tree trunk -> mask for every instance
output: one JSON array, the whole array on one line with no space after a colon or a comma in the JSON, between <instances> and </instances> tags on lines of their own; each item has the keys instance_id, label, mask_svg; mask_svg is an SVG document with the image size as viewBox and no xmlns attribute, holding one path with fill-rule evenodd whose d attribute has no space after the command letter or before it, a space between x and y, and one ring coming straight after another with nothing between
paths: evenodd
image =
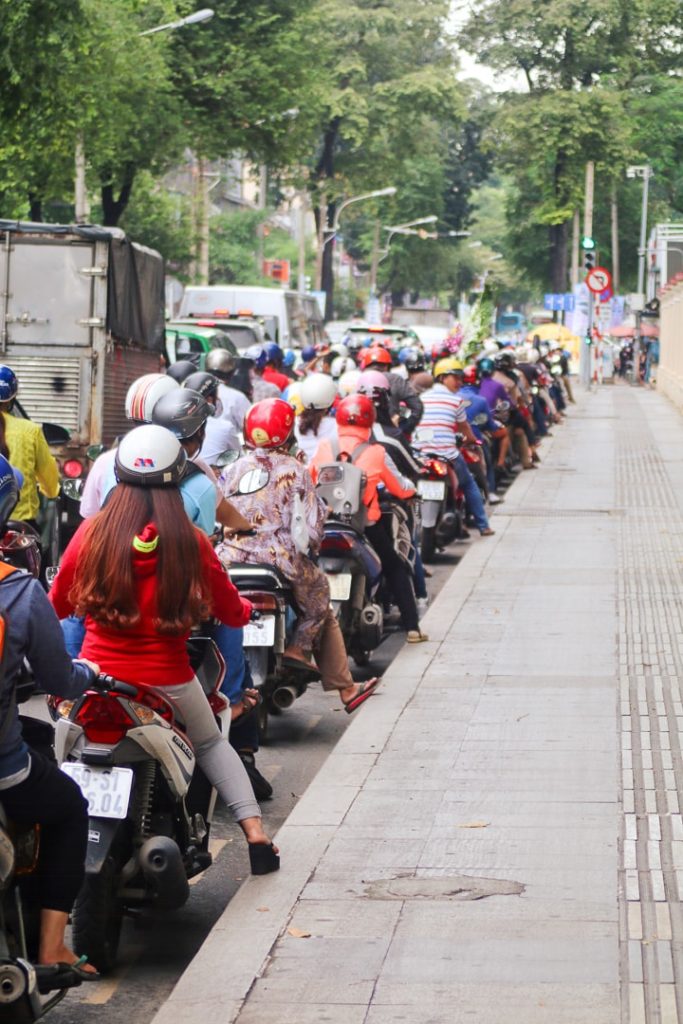
<instances>
[{"instance_id":1,"label":"tree trunk","mask_svg":"<svg viewBox=\"0 0 683 1024\"><path fill-rule=\"evenodd\" d=\"M42 222L42 198L33 193L29 193L30 221L39 223Z\"/></svg>"},{"instance_id":2,"label":"tree trunk","mask_svg":"<svg viewBox=\"0 0 683 1024\"><path fill-rule=\"evenodd\" d=\"M550 226L551 261L551 290L555 293L564 293L567 288L567 257L568 221L559 224Z\"/></svg>"},{"instance_id":3,"label":"tree trunk","mask_svg":"<svg viewBox=\"0 0 683 1024\"><path fill-rule=\"evenodd\" d=\"M135 174L135 168L131 166L126 168L125 179L117 199L114 195L114 187L112 183L102 184L101 192L104 226L117 226L119 221L127 206L131 195Z\"/></svg>"},{"instance_id":4,"label":"tree trunk","mask_svg":"<svg viewBox=\"0 0 683 1024\"><path fill-rule=\"evenodd\" d=\"M326 295L325 304L325 320L334 319L334 266L335 240L333 239L323 248L322 259L322 269L321 286ZM336 202L329 202L327 206L327 226L330 230L334 223L336 208Z\"/></svg>"},{"instance_id":5,"label":"tree trunk","mask_svg":"<svg viewBox=\"0 0 683 1024\"><path fill-rule=\"evenodd\" d=\"M326 228L332 228L336 209L336 202L325 202L325 183L334 177L334 165L335 151L340 122L340 118L334 118L329 124L324 132L322 151L315 169L315 181L324 201L317 204L316 215L316 224L320 227L320 218L324 218ZM325 313L325 320L333 318L334 289L333 256L334 251L333 242L329 241L322 249L321 264L321 288L326 292Z\"/></svg>"}]
</instances>

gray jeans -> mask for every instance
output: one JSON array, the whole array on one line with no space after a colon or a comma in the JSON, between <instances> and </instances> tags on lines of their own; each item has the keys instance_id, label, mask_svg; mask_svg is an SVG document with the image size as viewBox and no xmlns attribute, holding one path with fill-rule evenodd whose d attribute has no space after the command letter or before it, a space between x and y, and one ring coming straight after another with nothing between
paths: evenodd
<instances>
[{"instance_id":1,"label":"gray jeans","mask_svg":"<svg viewBox=\"0 0 683 1024\"><path fill-rule=\"evenodd\" d=\"M223 801L230 809L237 821L252 817L260 817L261 813L249 779L239 756L219 730L212 711L200 683L195 677L190 683L154 688L175 705L184 724L185 731L193 746L198 764Z\"/></svg>"}]
</instances>

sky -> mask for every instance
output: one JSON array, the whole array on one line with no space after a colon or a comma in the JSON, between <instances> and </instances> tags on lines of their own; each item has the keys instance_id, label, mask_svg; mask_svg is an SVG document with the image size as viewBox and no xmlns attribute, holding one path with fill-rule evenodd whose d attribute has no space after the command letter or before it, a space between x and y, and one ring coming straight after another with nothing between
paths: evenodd
<instances>
[{"instance_id":1,"label":"sky","mask_svg":"<svg viewBox=\"0 0 683 1024\"><path fill-rule=\"evenodd\" d=\"M458 55L461 66L461 70L458 77L462 79L473 78L477 79L495 91L502 91L516 89L526 91L526 83L523 74L500 74L485 65L478 63L472 55L458 47ZM477 0L453 0L448 25L451 32L458 38L461 34L464 25L472 13L477 11Z\"/></svg>"}]
</instances>

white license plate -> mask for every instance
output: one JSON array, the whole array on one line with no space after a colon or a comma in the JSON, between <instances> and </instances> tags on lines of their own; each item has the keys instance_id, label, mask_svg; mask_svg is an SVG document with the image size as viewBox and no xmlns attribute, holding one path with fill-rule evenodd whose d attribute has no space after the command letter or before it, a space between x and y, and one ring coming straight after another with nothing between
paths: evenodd
<instances>
[{"instance_id":1,"label":"white license plate","mask_svg":"<svg viewBox=\"0 0 683 1024\"><path fill-rule=\"evenodd\" d=\"M88 813L92 817L122 819L126 817L133 780L133 770L126 768L102 768L75 762L66 762L61 765L61 770L72 778L79 786L89 805Z\"/></svg>"},{"instance_id":2,"label":"white license plate","mask_svg":"<svg viewBox=\"0 0 683 1024\"><path fill-rule=\"evenodd\" d=\"M352 581L352 573L339 573L337 574L327 574L327 578L330 590L330 599L333 601L344 601L349 599L351 591Z\"/></svg>"},{"instance_id":3,"label":"white license plate","mask_svg":"<svg viewBox=\"0 0 683 1024\"><path fill-rule=\"evenodd\" d=\"M275 616L265 616L254 622L248 623L244 628L244 632L243 647L273 646L275 638Z\"/></svg>"},{"instance_id":4,"label":"white license plate","mask_svg":"<svg viewBox=\"0 0 683 1024\"><path fill-rule=\"evenodd\" d=\"M444 481L419 480L417 486L418 493L423 499L430 500L444 500L446 485Z\"/></svg>"}]
</instances>

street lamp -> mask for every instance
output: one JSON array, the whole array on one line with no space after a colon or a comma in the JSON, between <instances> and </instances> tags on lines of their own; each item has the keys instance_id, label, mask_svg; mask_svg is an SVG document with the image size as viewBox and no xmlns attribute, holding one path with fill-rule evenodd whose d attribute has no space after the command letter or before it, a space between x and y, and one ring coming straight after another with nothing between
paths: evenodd
<instances>
[{"instance_id":1,"label":"street lamp","mask_svg":"<svg viewBox=\"0 0 683 1024\"><path fill-rule=\"evenodd\" d=\"M397 193L397 188L393 186L388 187L351 197L342 202L336 211L333 224L330 228L325 229L325 237L321 247L324 248L334 238L338 231L341 213L350 205L358 202L380 197L393 195Z\"/></svg>"},{"instance_id":2,"label":"street lamp","mask_svg":"<svg viewBox=\"0 0 683 1024\"><path fill-rule=\"evenodd\" d=\"M637 291L641 296L644 292L645 252L647 228L647 218L649 183L650 179L653 175L653 170L651 166L647 165L633 165L628 167L626 173L628 178L643 178L643 188L641 214L640 237L638 253L638 276Z\"/></svg>"},{"instance_id":3,"label":"street lamp","mask_svg":"<svg viewBox=\"0 0 683 1024\"><path fill-rule=\"evenodd\" d=\"M167 23L139 33L140 36L148 36L159 32L177 29L186 26L210 20L216 12L212 9L201 9L175 22Z\"/></svg>"},{"instance_id":4,"label":"street lamp","mask_svg":"<svg viewBox=\"0 0 683 1024\"><path fill-rule=\"evenodd\" d=\"M373 249L372 267L375 271L371 275L370 290L373 295L376 283L376 267L387 257L392 239L395 234L408 235L420 235L420 231L411 230L420 225L435 223L438 219L438 215L430 215L425 217L415 219L410 222L403 223L399 225L389 226L383 226L383 230L389 232L384 249L380 251L376 249Z\"/></svg>"}]
</instances>

